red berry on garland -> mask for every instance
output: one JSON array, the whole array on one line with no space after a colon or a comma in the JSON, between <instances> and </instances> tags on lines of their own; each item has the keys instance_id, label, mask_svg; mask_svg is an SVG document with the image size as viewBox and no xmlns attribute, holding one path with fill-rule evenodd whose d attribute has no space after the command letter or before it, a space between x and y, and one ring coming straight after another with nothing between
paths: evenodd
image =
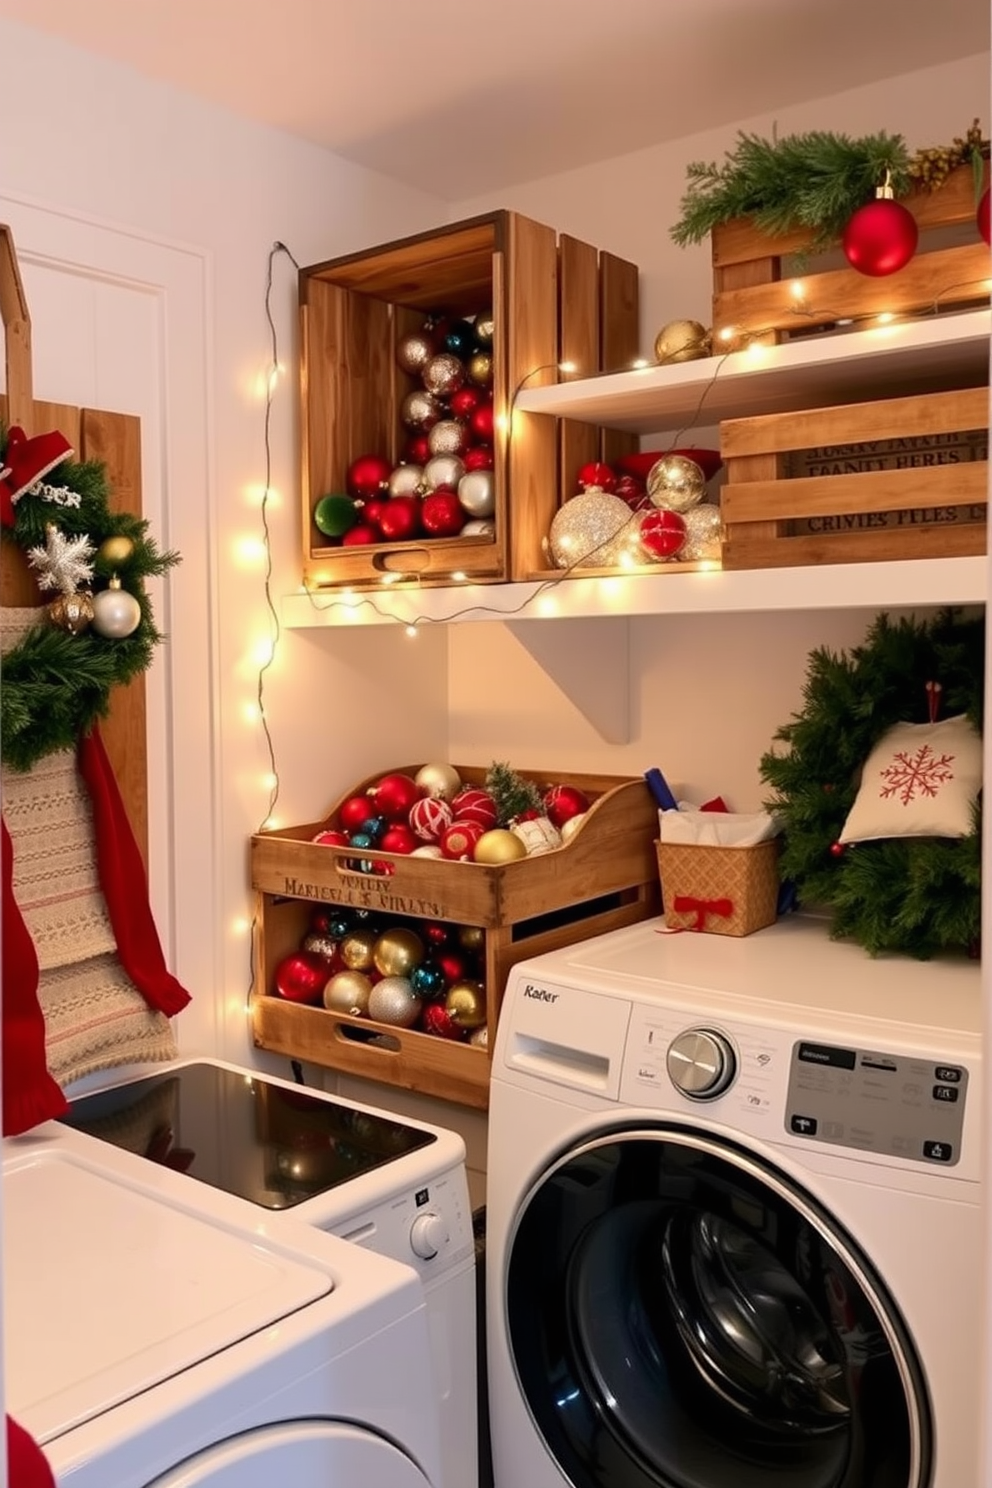
<instances>
[{"instance_id":1,"label":"red berry on garland","mask_svg":"<svg viewBox=\"0 0 992 1488\"><path fill-rule=\"evenodd\" d=\"M560 829L565 822L573 817L588 811L590 802L583 792L572 786L566 785L556 785L549 788L544 795L543 802L546 813L552 824Z\"/></svg>"},{"instance_id":2,"label":"red berry on garland","mask_svg":"<svg viewBox=\"0 0 992 1488\"><path fill-rule=\"evenodd\" d=\"M417 498L410 496L396 496L386 502L378 524L382 538L388 541L402 541L415 536L420 529L420 506Z\"/></svg>"},{"instance_id":3,"label":"red berry on garland","mask_svg":"<svg viewBox=\"0 0 992 1488\"><path fill-rule=\"evenodd\" d=\"M990 232L990 188L987 187L980 198L976 213L976 224L983 239L988 245L992 239Z\"/></svg>"},{"instance_id":4,"label":"red berry on garland","mask_svg":"<svg viewBox=\"0 0 992 1488\"><path fill-rule=\"evenodd\" d=\"M446 1010L445 1006L440 1003L430 1003L423 1010L421 1021L424 1031L434 1036L454 1040L462 1039L465 1031L454 1022Z\"/></svg>"},{"instance_id":5,"label":"red berry on garland","mask_svg":"<svg viewBox=\"0 0 992 1488\"><path fill-rule=\"evenodd\" d=\"M422 793L414 779L408 775L396 772L384 776L370 788L367 793L374 805L376 814L382 815L392 822L405 820L415 802L419 800ZM366 803L366 815L369 808Z\"/></svg>"},{"instance_id":6,"label":"red berry on garland","mask_svg":"<svg viewBox=\"0 0 992 1488\"><path fill-rule=\"evenodd\" d=\"M456 491L439 488L427 495L423 500L420 513L421 523L425 532L434 537L447 537L454 536L461 532L466 520L466 513L459 500Z\"/></svg>"},{"instance_id":7,"label":"red berry on garland","mask_svg":"<svg viewBox=\"0 0 992 1488\"><path fill-rule=\"evenodd\" d=\"M577 475L578 490L582 491L595 487L608 492L612 492L616 483L616 477L611 467L603 462L590 462L581 466Z\"/></svg>"},{"instance_id":8,"label":"red berry on garland","mask_svg":"<svg viewBox=\"0 0 992 1488\"><path fill-rule=\"evenodd\" d=\"M357 498L369 498L386 486L392 467L388 461L377 455L363 455L349 465L346 475L346 487L350 494Z\"/></svg>"},{"instance_id":9,"label":"red berry on garland","mask_svg":"<svg viewBox=\"0 0 992 1488\"><path fill-rule=\"evenodd\" d=\"M842 237L842 247L847 260L856 271L869 276L882 277L897 272L911 259L917 247L919 232L916 220L905 206L894 200L894 194L887 175L886 183L877 189L875 199L858 209L847 224Z\"/></svg>"},{"instance_id":10,"label":"red berry on garland","mask_svg":"<svg viewBox=\"0 0 992 1488\"><path fill-rule=\"evenodd\" d=\"M492 470L494 466L494 456L492 448L487 445L478 445L469 449L463 457L463 462L466 472L482 469Z\"/></svg>"},{"instance_id":11,"label":"red berry on garland","mask_svg":"<svg viewBox=\"0 0 992 1488\"><path fill-rule=\"evenodd\" d=\"M315 1003L321 1000L323 989L329 977L328 964L324 958L313 953L300 951L287 956L276 966L274 976L274 993L285 1000L300 1003Z\"/></svg>"},{"instance_id":12,"label":"red berry on garland","mask_svg":"<svg viewBox=\"0 0 992 1488\"><path fill-rule=\"evenodd\" d=\"M830 845L830 854L836 858L840 858L846 852L846 844L836 841Z\"/></svg>"}]
</instances>

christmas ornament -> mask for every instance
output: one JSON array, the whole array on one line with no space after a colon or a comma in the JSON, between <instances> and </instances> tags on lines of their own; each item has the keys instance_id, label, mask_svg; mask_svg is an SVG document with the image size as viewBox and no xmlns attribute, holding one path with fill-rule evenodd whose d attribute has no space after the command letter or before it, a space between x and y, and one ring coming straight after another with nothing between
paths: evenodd
<instances>
[{"instance_id":1,"label":"christmas ornament","mask_svg":"<svg viewBox=\"0 0 992 1488\"><path fill-rule=\"evenodd\" d=\"M859 208L850 219L843 233L842 244L845 257L854 269L863 274L875 277L887 276L900 270L912 257L917 247L919 232L916 220L905 206L895 200L891 180L891 173L887 172L885 184L877 188L875 200Z\"/></svg>"},{"instance_id":2,"label":"christmas ornament","mask_svg":"<svg viewBox=\"0 0 992 1488\"><path fill-rule=\"evenodd\" d=\"M393 772L382 777L368 789L367 795L374 805L376 812L381 814L391 821L405 820L413 804L420 799L421 791L415 780L410 776L401 772Z\"/></svg>"},{"instance_id":3,"label":"christmas ornament","mask_svg":"<svg viewBox=\"0 0 992 1488\"><path fill-rule=\"evenodd\" d=\"M458 357L446 352L434 356L423 369L422 378L425 387L430 394L438 398L447 398L464 384L466 372L465 367Z\"/></svg>"},{"instance_id":4,"label":"christmas ornament","mask_svg":"<svg viewBox=\"0 0 992 1488\"><path fill-rule=\"evenodd\" d=\"M388 504L388 492L386 496L374 496L359 503L361 521L377 530L383 512Z\"/></svg>"},{"instance_id":5,"label":"christmas ornament","mask_svg":"<svg viewBox=\"0 0 992 1488\"><path fill-rule=\"evenodd\" d=\"M349 834L360 829L368 819L370 815L370 804L368 795L356 795L345 799L341 804L338 810L338 818L341 829Z\"/></svg>"},{"instance_id":6,"label":"christmas ornament","mask_svg":"<svg viewBox=\"0 0 992 1488\"><path fill-rule=\"evenodd\" d=\"M697 320L681 319L666 323L657 334L654 344L655 361L660 365L684 362L708 357L711 353L711 336L709 330Z\"/></svg>"},{"instance_id":7,"label":"christmas ornament","mask_svg":"<svg viewBox=\"0 0 992 1488\"><path fill-rule=\"evenodd\" d=\"M485 469L477 469L463 474L457 485L458 499L464 511L472 518L481 519L492 517L495 510L495 480L492 472Z\"/></svg>"},{"instance_id":8,"label":"christmas ornament","mask_svg":"<svg viewBox=\"0 0 992 1488\"><path fill-rule=\"evenodd\" d=\"M365 523L360 523L344 533L340 540L342 546L364 546L375 545L380 539L382 535L377 528Z\"/></svg>"},{"instance_id":9,"label":"christmas ornament","mask_svg":"<svg viewBox=\"0 0 992 1488\"><path fill-rule=\"evenodd\" d=\"M483 470L492 470L494 466L494 451L489 445L477 445L467 450L463 458L466 471Z\"/></svg>"},{"instance_id":10,"label":"christmas ornament","mask_svg":"<svg viewBox=\"0 0 992 1488\"><path fill-rule=\"evenodd\" d=\"M560 833L548 817L537 817L529 820L515 822L510 829L523 843L527 856L538 856L557 849L563 844Z\"/></svg>"},{"instance_id":11,"label":"christmas ornament","mask_svg":"<svg viewBox=\"0 0 992 1488\"><path fill-rule=\"evenodd\" d=\"M461 459L455 455L446 454L433 456L424 467L423 476L423 487L429 491L442 487L449 489L455 489L465 472L465 468Z\"/></svg>"},{"instance_id":12,"label":"christmas ornament","mask_svg":"<svg viewBox=\"0 0 992 1488\"><path fill-rule=\"evenodd\" d=\"M311 840L315 844L326 846L343 846L348 844L348 837L346 833L335 829L326 829L317 833Z\"/></svg>"},{"instance_id":13,"label":"christmas ornament","mask_svg":"<svg viewBox=\"0 0 992 1488\"><path fill-rule=\"evenodd\" d=\"M485 942L485 930L479 926L460 926L457 932L458 943L463 949L472 953L479 953L483 950Z\"/></svg>"},{"instance_id":14,"label":"christmas ornament","mask_svg":"<svg viewBox=\"0 0 992 1488\"><path fill-rule=\"evenodd\" d=\"M414 930L399 926L383 931L374 945L373 958L376 969L384 976L408 977L414 968L424 960L426 953L424 942Z\"/></svg>"},{"instance_id":15,"label":"christmas ornament","mask_svg":"<svg viewBox=\"0 0 992 1488\"><path fill-rule=\"evenodd\" d=\"M432 336L426 331L407 333L397 342L396 353L397 361L404 372L413 375L420 375L435 353L435 345Z\"/></svg>"},{"instance_id":16,"label":"christmas ornament","mask_svg":"<svg viewBox=\"0 0 992 1488\"><path fill-rule=\"evenodd\" d=\"M473 1046L484 1050L488 1048L488 1027L484 1024L472 1030L469 1036L469 1043Z\"/></svg>"},{"instance_id":17,"label":"christmas ornament","mask_svg":"<svg viewBox=\"0 0 992 1488\"><path fill-rule=\"evenodd\" d=\"M493 358L490 352L481 350L473 354L467 364L468 376L471 382L479 386L488 386L493 381Z\"/></svg>"},{"instance_id":18,"label":"christmas ornament","mask_svg":"<svg viewBox=\"0 0 992 1488\"><path fill-rule=\"evenodd\" d=\"M319 1001L328 976L327 964L322 957L300 950L284 958L275 968L273 982L275 994L285 1000L300 1003L314 1003Z\"/></svg>"},{"instance_id":19,"label":"christmas ornament","mask_svg":"<svg viewBox=\"0 0 992 1488\"><path fill-rule=\"evenodd\" d=\"M464 1030L452 1020L445 1007L439 1003L434 1003L423 1009L421 1021L424 1031L432 1036L453 1040L458 1040L464 1038Z\"/></svg>"},{"instance_id":20,"label":"christmas ornament","mask_svg":"<svg viewBox=\"0 0 992 1488\"><path fill-rule=\"evenodd\" d=\"M991 242L990 233L990 188L986 187L979 200L976 215L976 224L981 236L987 244Z\"/></svg>"},{"instance_id":21,"label":"christmas ornament","mask_svg":"<svg viewBox=\"0 0 992 1488\"><path fill-rule=\"evenodd\" d=\"M467 975L468 962L466 956L460 952L445 948L436 953L436 962L444 975L446 988L464 979Z\"/></svg>"},{"instance_id":22,"label":"christmas ornament","mask_svg":"<svg viewBox=\"0 0 992 1488\"><path fill-rule=\"evenodd\" d=\"M428 796L442 799L451 802L462 788L462 782L457 770L447 763L425 764L415 775L415 782L422 792Z\"/></svg>"},{"instance_id":23,"label":"christmas ornament","mask_svg":"<svg viewBox=\"0 0 992 1488\"><path fill-rule=\"evenodd\" d=\"M438 845L442 856L447 859L460 861L471 857L476 843L483 834L483 828L471 821L455 821L442 832Z\"/></svg>"},{"instance_id":24,"label":"christmas ornament","mask_svg":"<svg viewBox=\"0 0 992 1488\"><path fill-rule=\"evenodd\" d=\"M454 818L451 805L442 798L428 797L415 802L409 811L409 825L418 838L429 843L437 843Z\"/></svg>"},{"instance_id":25,"label":"christmas ornament","mask_svg":"<svg viewBox=\"0 0 992 1488\"><path fill-rule=\"evenodd\" d=\"M96 555L98 563L108 568L115 569L128 562L135 550L135 543L130 537L123 535L117 535L106 538L99 546Z\"/></svg>"},{"instance_id":26,"label":"christmas ornament","mask_svg":"<svg viewBox=\"0 0 992 1488\"><path fill-rule=\"evenodd\" d=\"M589 810L590 802L586 794L576 787L566 784L558 784L550 787L544 794L543 805L548 818L554 826L560 830L566 821Z\"/></svg>"},{"instance_id":27,"label":"christmas ornament","mask_svg":"<svg viewBox=\"0 0 992 1488\"><path fill-rule=\"evenodd\" d=\"M39 590L57 589L68 596L89 583L93 576L93 565L89 560L95 555L95 548L86 535L66 536L54 523L47 523L45 528L46 544L29 548L26 554L28 563L35 571Z\"/></svg>"},{"instance_id":28,"label":"christmas ornament","mask_svg":"<svg viewBox=\"0 0 992 1488\"><path fill-rule=\"evenodd\" d=\"M92 629L106 639L122 639L134 634L141 621L141 609L138 600L130 593L122 588L120 579L116 575L110 579L108 588L94 595L92 601Z\"/></svg>"},{"instance_id":29,"label":"christmas ornament","mask_svg":"<svg viewBox=\"0 0 992 1488\"><path fill-rule=\"evenodd\" d=\"M421 1000L416 996L408 979L400 976L387 976L373 986L368 1001L368 1016L375 1021L398 1027L411 1027L420 1015L422 1008Z\"/></svg>"},{"instance_id":30,"label":"christmas ornament","mask_svg":"<svg viewBox=\"0 0 992 1488\"><path fill-rule=\"evenodd\" d=\"M418 499L412 496L396 496L387 502L379 521L379 527L382 537L387 541L404 541L417 535L420 527L420 509Z\"/></svg>"},{"instance_id":31,"label":"christmas ornament","mask_svg":"<svg viewBox=\"0 0 992 1488\"><path fill-rule=\"evenodd\" d=\"M491 310L486 310L475 317L473 328L475 338L480 347L491 347L494 339L494 318Z\"/></svg>"},{"instance_id":32,"label":"christmas ornament","mask_svg":"<svg viewBox=\"0 0 992 1488\"><path fill-rule=\"evenodd\" d=\"M327 934L339 941L355 927L355 917L352 912L339 907L335 907L325 912L320 912L327 917L322 920ZM318 928L315 917L313 923L315 928Z\"/></svg>"},{"instance_id":33,"label":"christmas ornament","mask_svg":"<svg viewBox=\"0 0 992 1488\"><path fill-rule=\"evenodd\" d=\"M442 419L432 427L428 434L428 447L431 455L460 455L468 448L469 434L465 424L456 419Z\"/></svg>"},{"instance_id":34,"label":"christmas ornament","mask_svg":"<svg viewBox=\"0 0 992 1488\"><path fill-rule=\"evenodd\" d=\"M474 846L472 854L474 862L487 865L503 865L527 856L527 847L511 830L504 828L496 828L481 835Z\"/></svg>"},{"instance_id":35,"label":"christmas ornament","mask_svg":"<svg viewBox=\"0 0 992 1488\"><path fill-rule=\"evenodd\" d=\"M722 459L718 450L693 447L682 447L657 450L643 450L616 457L615 466L620 473L633 475L642 482L646 480L652 468L659 460L671 456L682 456L695 462L702 470L706 481L711 480L722 467Z\"/></svg>"},{"instance_id":36,"label":"christmas ornament","mask_svg":"<svg viewBox=\"0 0 992 1488\"><path fill-rule=\"evenodd\" d=\"M449 401L450 412L455 419L462 421L467 421L473 412L481 403L484 395L482 390L474 386L466 385L452 393Z\"/></svg>"},{"instance_id":37,"label":"christmas ornament","mask_svg":"<svg viewBox=\"0 0 992 1488\"><path fill-rule=\"evenodd\" d=\"M428 921L421 924L421 930L429 945L435 948L447 945L451 938L451 929L445 922Z\"/></svg>"},{"instance_id":38,"label":"christmas ornament","mask_svg":"<svg viewBox=\"0 0 992 1488\"><path fill-rule=\"evenodd\" d=\"M391 470L389 462L378 455L368 454L359 457L349 465L346 474L346 489L354 498L369 498L379 491L385 489Z\"/></svg>"},{"instance_id":39,"label":"christmas ornament","mask_svg":"<svg viewBox=\"0 0 992 1488\"><path fill-rule=\"evenodd\" d=\"M494 416L493 405L487 402L479 405L471 414L469 418L469 429L473 438L479 441L488 442L492 441L494 430Z\"/></svg>"},{"instance_id":40,"label":"christmas ornament","mask_svg":"<svg viewBox=\"0 0 992 1488\"><path fill-rule=\"evenodd\" d=\"M349 841L350 846L363 850L369 849L375 845L375 840L372 834L364 832L356 832L350 836ZM363 866L362 871L369 871L369 868Z\"/></svg>"},{"instance_id":41,"label":"christmas ornament","mask_svg":"<svg viewBox=\"0 0 992 1488\"><path fill-rule=\"evenodd\" d=\"M548 546L553 563L559 568L602 567L605 553L629 521L630 511L624 502L617 497L598 488L591 488L585 492L570 499L561 506L552 521L548 537Z\"/></svg>"},{"instance_id":42,"label":"christmas ornament","mask_svg":"<svg viewBox=\"0 0 992 1488\"><path fill-rule=\"evenodd\" d=\"M580 491L594 487L607 492L613 492L616 481L616 476L610 466L599 460L582 464L577 474L577 484Z\"/></svg>"},{"instance_id":43,"label":"christmas ornament","mask_svg":"<svg viewBox=\"0 0 992 1488\"><path fill-rule=\"evenodd\" d=\"M338 945L336 940L328 935L313 931L304 937L300 949L305 952L316 955L329 964L338 961Z\"/></svg>"},{"instance_id":44,"label":"christmas ornament","mask_svg":"<svg viewBox=\"0 0 992 1488\"><path fill-rule=\"evenodd\" d=\"M337 972L327 981L323 991L323 1004L328 1010L342 1014L358 1017L367 1015L369 999L373 985L369 977L362 972L346 970Z\"/></svg>"},{"instance_id":45,"label":"christmas ornament","mask_svg":"<svg viewBox=\"0 0 992 1488\"><path fill-rule=\"evenodd\" d=\"M446 1013L459 1028L469 1030L482 1025L486 1020L486 1005L485 990L480 982L465 980L454 983L447 992L444 1005Z\"/></svg>"},{"instance_id":46,"label":"christmas ornament","mask_svg":"<svg viewBox=\"0 0 992 1488\"><path fill-rule=\"evenodd\" d=\"M421 486L423 478L423 469L421 465L411 463L397 466L390 473L387 483L388 494L392 498L400 496L412 496L417 494ZM364 514L368 517L367 507Z\"/></svg>"},{"instance_id":47,"label":"christmas ornament","mask_svg":"<svg viewBox=\"0 0 992 1488\"><path fill-rule=\"evenodd\" d=\"M465 522L465 512L455 492L450 490L438 489L425 496L420 509L420 519L424 532L433 537L441 538L458 536L461 532Z\"/></svg>"},{"instance_id":48,"label":"christmas ornament","mask_svg":"<svg viewBox=\"0 0 992 1488\"><path fill-rule=\"evenodd\" d=\"M644 482L632 474L621 474L617 478L612 492L625 502L630 509L635 511L645 509L649 503Z\"/></svg>"},{"instance_id":49,"label":"christmas ornament","mask_svg":"<svg viewBox=\"0 0 992 1488\"><path fill-rule=\"evenodd\" d=\"M400 408L400 419L406 427L426 433L441 417L441 404L427 390L414 390L403 399Z\"/></svg>"},{"instance_id":50,"label":"christmas ornament","mask_svg":"<svg viewBox=\"0 0 992 1488\"><path fill-rule=\"evenodd\" d=\"M332 493L321 497L314 508L313 519L319 531L326 536L333 538L339 538L357 523L360 514L353 499L348 495Z\"/></svg>"},{"instance_id":51,"label":"christmas ornament","mask_svg":"<svg viewBox=\"0 0 992 1488\"><path fill-rule=\"evenodd\" d=\"M685 525L685 539L679 551L680 561L715 560L721 558L721 535L722 527L719 506L703 502L682 514Z\"/></svg>"},{"instance_id":52,"label":"christmas ornament","mask_svg":"<svg viewBox=\"0 0 992 1488\"><path fill-rule=\"evenodd\" d=\"M477 344L474 326L470 321L463 319L452 322L444 338L444 349L460 360L465 360L476 348Z\"/></svg>"},{"instance_id":53,"label":"christmas ornament","mask_svg":"<svg viewBox=\"0 0 992 1488\"><path fill-rule=\"evenodd\" d=\"M495 536L495 525L493 521L488 519L475 520L466 521L461 529L460 537L485 537L490 538Z\"/></svg>"},{"instance_id":54,"label":"christmas ornament","mask_svg":"<svg viewBox=\"0 0 992 1488\"><path fill-rule=\"evenodd\" d=\"M383 851L406 855L411 854L418 845L418 839L410 827L403 823L391 823L379 840L378 845Z\"/></svg>"},{"instance_id":55,"label":"christmas ornament","mask_svg":"<svg viewBox=\"0 0 992 1488\"><path fill-rule=\"evenodd\" d=\"M341 940L339 946L340 958L347 970L368 972L374 965L374 950L378 935L372 927L359 927L349 931Z\"/></svg>"},{"instance_id":56,"label":"christmas ornament","mask_svg":"<svg viewBox=\"0 0 992 1488\"><path fill-rule=\"evenodd\" d=\"M426 844L415 849L410 856L434 859L440 859L443 855L439 847L433 844Z\"/></svg>"},{"instance_id":57,"label":"christmas ornament","mask_svg":"<svg viewBox=\"0 0 992 1488\"><path fill-rule=\"evenodd\" d=\"M91 624L94 614L93 596L86 590L70 595L60 595L46 606L46 612L53 625L71 635L82 634Z\"/></svg>"},{"instance_id":58,"label":"christmas ornament","mask_svg":"<svg viewBox=\"0 0 992 1488\"><path fill-rule=\"evenodd\" d=\"M489 830L498 824L498 813L496 803L488 792L478 788L469 786L457 793L451 802L454 819L460 822L471 822L481 827L484 831Z\"/></svg>"},{"instance_id":59,"label":"christmas ornament","mask_svg":"<svg viewBox=\"0 0 992 1488\"><path fill-rule=\"evenodd\" d=\"M681 513L665 508L649 511L639 518L639 534L641 547L646 556L653 561L670 559L680 552L685 540L685 521Z\"/></svg>"},{"instance_id":60,"label":"christmas ornament","mask_svg":"<svg viewBox=\"0 0 992 1488\"><path fill-rule=\"evenodd\" d=\"M403 453L403 463L417 464L422 467L428 459L430 454L429 447L429 434L413 434L407 441Z\"/></svg>"},{"instance_id":61,"label":"christmas ornament","mask_svg":"<svg viewBox=\"0 0 992 1488\"><path fill-rule=\"evenodd\" d=\"M444 993L446 986L444 974L441 968L431 960L424 960L410 972L411 987L418 996L427 1001L440 997Z\"/></svg>"},{"instance_id":62,"label":"christmas ornament","mask_svg":"<svg viewBox=\"0 0 992 1488\"><path fill-rule=\"evenodd\" d=\"M647 495L654 506L683 513L701 501L705 493L706 481L702 468L694 461L682 455L668 454L657 461L648 473L646 484Z\"/></svg>"},{"instance_id":63,"label":"christmas ornament","mask_svg":"<svg viewBox=\"0 0 992 1488\"><path fill-rule=\"evenodd\" d=\"M584 821L586 817L587 813L581 812L571 817L570 817L561 824L560 833L563 845L570 841Z\"/></svg>"}]
</instances>

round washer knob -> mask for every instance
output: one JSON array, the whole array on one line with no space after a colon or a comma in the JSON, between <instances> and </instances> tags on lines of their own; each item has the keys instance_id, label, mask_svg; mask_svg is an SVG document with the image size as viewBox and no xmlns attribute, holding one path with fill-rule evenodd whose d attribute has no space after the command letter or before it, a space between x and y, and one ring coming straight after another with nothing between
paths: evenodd
<instances>
[{"instance_id":1,"label":"round washer knob","mask_svg":"<svg viewBox=\"0 0 992 1488\"><path fill-rule=\"evenodd\" d=\"M430 1259L436 1256L448 1238L447 1226L441 1216L433 1212L427 1212L417 1216L413 1221L410 1232L410 1247L419 1258Z\"/></svg>"},{"instance_id":2,"label":"round washer knob","mask_svg":"<svg viewBox=\"0 0 992 1488\"><path fill-rule=\"evenodd\" d=\"M726 1036L712 1029L696 1028L679 1033L670 1045L667 1054L667 1069L672 1082L678 1091L690 1099L701 1100L712 1099L724 1092L732 1082L736 1073L736 1057L732 1046Z\"/></svg>"}]
</instances>

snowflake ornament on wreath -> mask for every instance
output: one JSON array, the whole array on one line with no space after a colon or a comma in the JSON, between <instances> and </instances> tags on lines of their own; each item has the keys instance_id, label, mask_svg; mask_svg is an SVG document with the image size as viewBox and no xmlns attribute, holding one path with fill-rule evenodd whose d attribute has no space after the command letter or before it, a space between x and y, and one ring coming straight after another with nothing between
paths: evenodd
<instances>
[{"instance_id":1,"label":"snowflake ornament on wreath","mask_svg":"<svg viewBox=\"0 0 992 1488\"><path fill-rule=\"evenodd\" d=\"M942 952L977 954L981 917L981 743L984 666L984 622L946 610L930 620L876 618L861 645L838 655L823 647L810 654L802 710L774 736L786 749L768 751L760 762L761 777L775 792L767 807L783 822L782 876L794 882L802 903L831 910L833 938L851 938L873 955L898 951L924 960ZM871 796L869 828L857 823L866 795ZM938 699L945 719L935 723Z\"/></svg>"}]
</instances>

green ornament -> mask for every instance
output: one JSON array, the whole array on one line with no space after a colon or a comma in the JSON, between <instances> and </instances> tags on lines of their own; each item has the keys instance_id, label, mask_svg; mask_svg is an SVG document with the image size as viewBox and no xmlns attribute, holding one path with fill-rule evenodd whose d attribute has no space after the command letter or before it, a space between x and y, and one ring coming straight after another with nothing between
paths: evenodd
<instances>
[{"instance_id":1,"label":"green ornament","mask_svg":"<svg viewBox=\"0 0 992 1488\"><path fill-rule=\"evenodd\" d=\"M320 532L331 538L340 538L358 522L358 509L353 499L346 494L328 494L319 499L314 509L313 520Z\"/></svg>"}]
</instances>

